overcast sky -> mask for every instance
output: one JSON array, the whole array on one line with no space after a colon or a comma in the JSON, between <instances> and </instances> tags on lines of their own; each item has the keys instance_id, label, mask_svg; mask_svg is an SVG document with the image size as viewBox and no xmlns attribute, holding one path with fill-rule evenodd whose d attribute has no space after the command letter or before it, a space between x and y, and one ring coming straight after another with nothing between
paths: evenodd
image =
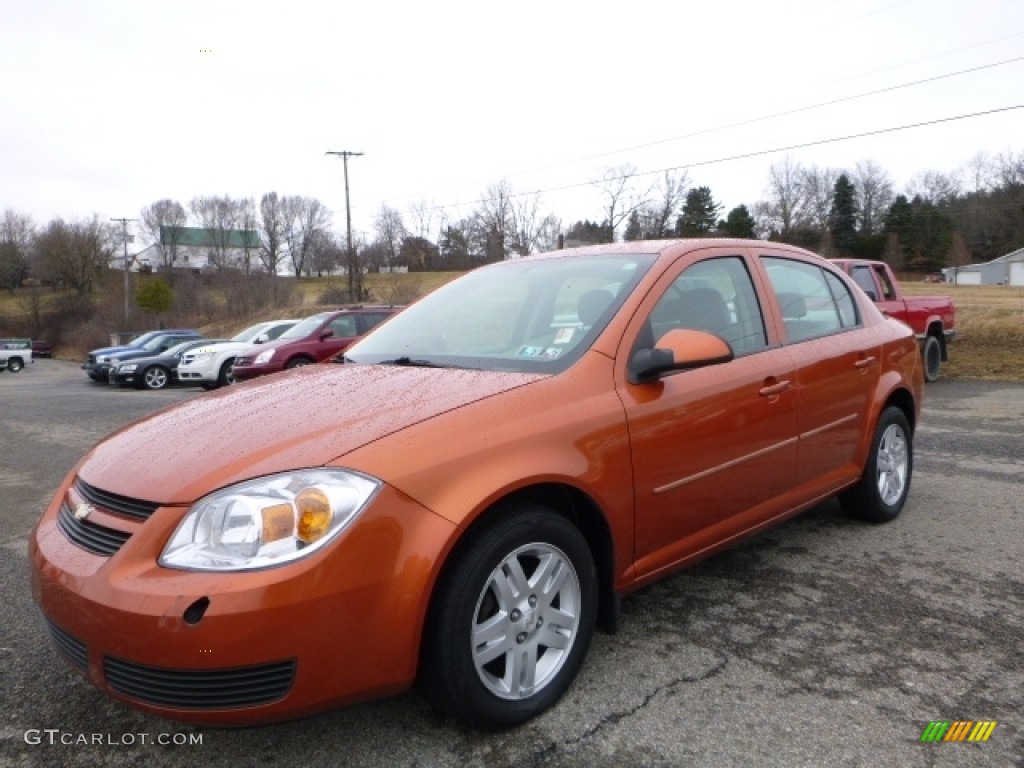
<instances>
[{"instance_id":1,"label":"overcast sky","mask_svg":"<svg viewBox=\"0 0 1024 768\"><path fill-rule=\"evenodd\" d=\"M365 152L349 161L353 228L368 236L383 202L403 212L420 200L442 207L453 220L468 214L488 186L505 178L517 193L541 191L542 208L570 224L579 218L601 219L601 196L589 182L626 163L645 173L688 168L690 186L706 185L726 209L763 200L770 166L788 156L802 165L852 169L858 161L873 160L887 170L899 191L922 170L955 171L978 154L1021 153L1024 140L1024 1L1012 0L738 0L727 3L577 0L354 2L89 1L3 0L0 38L0 207L31 214L39 225L54 217L138 217L141 208L168 196L186 206L194 196L258 197L270 191L316 197L334 212L334 231L345 232L342 162L326 150ZM934 121L945 122L779 152L773 150Z\"/></svg>"}]
</instances>

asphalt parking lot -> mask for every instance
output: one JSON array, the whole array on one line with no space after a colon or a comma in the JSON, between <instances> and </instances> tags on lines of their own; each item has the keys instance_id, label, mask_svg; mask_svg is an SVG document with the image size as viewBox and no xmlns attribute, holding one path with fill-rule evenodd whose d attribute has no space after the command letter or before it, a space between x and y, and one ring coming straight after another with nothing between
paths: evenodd
<instances>
[{"instance_id":1,"label":"asphalt parking lot","mask_svg":"<svg viewBox=\"0 0 1024 768\"><path fill-rule=\"evenodd\" d=\"M415 692L277 726L231 731L159 721L105 697L68 669L49 645L29 593L26 551L30 528L66 472L95 441L130 420L182 399L204 395L197 388L144 392L93 385L74 363L43 359L17 375L0 373L0 578L4 599L0 608L3 720L0 729L0 766L440 766L587 766L1024 766L1024 384L941 381L928 387L910 499L902 517L886 527L847 521L833 501L624 600L624 626L617 636L597 635L579 680L559 706L518 730L476 733L435 717ZM934 721L996 721L987 742L921 742L926 727Z\"/></svg>"}]
</instances>

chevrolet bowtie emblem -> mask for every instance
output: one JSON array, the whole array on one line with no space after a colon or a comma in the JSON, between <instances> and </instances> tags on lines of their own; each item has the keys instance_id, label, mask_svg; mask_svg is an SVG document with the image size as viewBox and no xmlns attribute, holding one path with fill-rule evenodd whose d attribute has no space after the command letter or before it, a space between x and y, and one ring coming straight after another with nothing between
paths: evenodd
<instances>
[{"instance_id":1,"label":"chevrolet bowtie emblem","mask_svg":"<svg viewBox=\"0 0 1024 768\"><path fill-rule=\"evenodd\" d=\"M73 515L76 520L83 520L89 516L95 509L93 506L87 503L80 503L75 509Z\"/></svg>"}]
</instances>

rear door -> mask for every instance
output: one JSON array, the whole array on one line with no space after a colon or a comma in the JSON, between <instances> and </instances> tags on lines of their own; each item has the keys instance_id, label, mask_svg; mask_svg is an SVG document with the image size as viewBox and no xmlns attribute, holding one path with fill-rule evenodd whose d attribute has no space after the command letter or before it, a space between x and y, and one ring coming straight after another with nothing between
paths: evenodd
<instances>
[{"instance_id":1,"label":"rear door","mask_svg":"<svg viewBox=\"0 0 1024 768\"><path fill-rule=\"evenodd\" d=\"M796 366L796 383L799 402L799 459L797 469L797 485L822 489L822 494L859 475L858 450L861 446L881 370L881 341L878 331L864 328L852 289L831 267L781 253L762 252L760 261L772 289L775 320L780 324L786 347Z\"/></svg>"},{"instance_id":2,"label":"rear door","mask_svg":"<svg viewBox=\"0 0 1024 768\"><path fill-rule=\"evenodd\" d=\"M691 328L713 332L730 342L736 356L731 362L669 375L654 383L632 384L624 374L619 386L630 433L635 492L635 558L638 577L647 576L697 554L779 513L779 498L793 483L797 455L795 369L787 350L770 342L747 255L739 250L706 249L695 263L687 256L666 273L641 306L625 335L619 357L627 360L637 349L650 348L663 333L674 328Z\"/></svg>"}]
</instances>

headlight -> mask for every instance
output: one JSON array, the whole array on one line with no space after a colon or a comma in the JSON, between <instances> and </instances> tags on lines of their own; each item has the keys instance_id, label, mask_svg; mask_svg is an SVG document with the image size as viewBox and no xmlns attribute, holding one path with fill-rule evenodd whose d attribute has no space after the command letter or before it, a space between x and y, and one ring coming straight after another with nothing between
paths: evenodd
<instances>
[{"instance_id":1,"label":"headlight","mask_svg":"<svg viewBox=\"0 0 1024 768\"><path fill-rule=\"evenodd\" d=\"M98 363L104 363L108 361L110 359L109 356L103 355L99 355L101 356L97 356L96 361Z\"/></svg>"},{"instance_id":2,"label":"headlight","mask_svg":"<svg viewBox=\"0 0 1024 768\"><path fill-rule=\"evenodd\" d=\"M134 372L137 368L137 364L128 363L130 364L122 364L117 367L117 371L120 373L127 373Z\"/></svg>"},{"instance_id":3,"label":"headlight","mask_svg":"<svg viewBox=\"0 0 1024 768\"><path fill-rule=\"evenodd\" d=\"M193 355L192 363L198 363L206 360L212 357L214 353L206 351L208 352L198 352Z\"/></svg>"},{"instance_id":4,"label":"headlight","mask_svg":"<svg viewBox=\"0 0 1024 768\"><path fill-rule=\"evenodd\" d=\"M253 364L264 364L269 362L273 357L275 352L274 348L263 352L258 355L255 359Z\"/></svg>"},{"instance_id":5,"label":"headlight","mask_svg":"<svg viewBox=\"0 0 1024 768\"><path fill-rule=\"evenodd\" d=\"M188 570L211 571L256 570L280 565L312 554L339 534L365 507L380 486L380 481L350 471L333 469L310 469L268 476L222 489L194 504L184 517L159 559L160 565Z\"/></svg>"}]
</instances>

